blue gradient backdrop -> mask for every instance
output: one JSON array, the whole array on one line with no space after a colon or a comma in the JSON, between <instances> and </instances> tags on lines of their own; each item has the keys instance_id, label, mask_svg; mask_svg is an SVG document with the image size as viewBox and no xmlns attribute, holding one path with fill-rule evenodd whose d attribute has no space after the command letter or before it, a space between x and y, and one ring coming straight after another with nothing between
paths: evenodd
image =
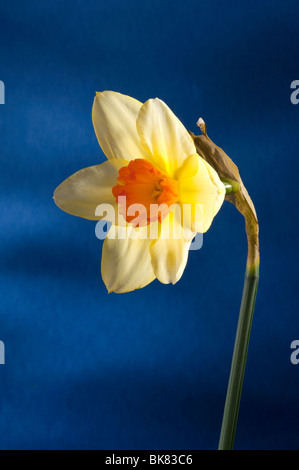
<instances>
[{"instance_id":1,"label":"blue gradient backdrop","mask_svg":"<svg viewBox=\"0 0 299 470\"><path fill-rule=\"evenodd\" d=\"M298 300L298 133L299 107L290 103L290 83L299 77L298 1L266 1L128 0L0 1L0 78L6 85L6 104L0 106L1 209L0 214L0 338L6 346L6 364L0 366L0 448L10 449L217 449L220 427L242 289L246 255L246 242L242 216L227 202L204 237L203 249L191 252L183 278L176 286L165 286L156 281L144 289L125 295L108 294L100 277L101 242L94 236L95 223L70 216L57 208L51 198L55 187L76 170L105 161L92 127L91 110L95 91L110 89L131 95L142 101L157 96L165 101L190 130L197 132L195 124L200 115L207 121L210 137L234 159L256 206L261 228L261 275L236 438L236 449L299 449L299 367L290 363L290 343L299 337Z\"/></svg>"}]
</instances>

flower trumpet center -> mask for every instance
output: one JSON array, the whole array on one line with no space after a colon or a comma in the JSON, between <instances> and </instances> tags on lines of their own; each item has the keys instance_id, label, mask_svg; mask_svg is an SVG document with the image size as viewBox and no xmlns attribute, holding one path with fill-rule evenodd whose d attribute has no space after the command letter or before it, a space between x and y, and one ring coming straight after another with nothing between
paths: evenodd
<instances>
[{"instance_id":1,"label":"flower trumpet center","mask_svg":"<svg viewBox=\"0 0 299 470\"><path fill-rule=\"evenodd\" d=\"M178 186L178 182L164 174L154 165L148 161L143 159L136 159L131 161L127 166L120 168L117 180L118 184L112 188L112 192L120 207L120 212L129 223L136 218L135 209L139 212L138 216L139 222L142 221L144 225L157 220L161 221L167 215L172 204L176 203L179 197ZM130 208L134 203L139 205L137 206Z\"/></svg>"}]
</instances>

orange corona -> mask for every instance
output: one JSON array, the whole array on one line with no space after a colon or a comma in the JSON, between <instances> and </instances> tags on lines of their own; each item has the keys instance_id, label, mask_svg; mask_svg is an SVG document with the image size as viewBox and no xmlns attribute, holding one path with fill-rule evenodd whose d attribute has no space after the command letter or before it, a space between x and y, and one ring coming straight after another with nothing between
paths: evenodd
<instances>
[{"instance_id":1,"label":"orange corona","mask_svg":"<svg viewBox=\"0 0 299 470\"><path fill-rule=\"evenodd\" d=\"M120 203L120 212L129 223L137 216L127 214L126 208L134 204L138 204L143 206L143 211L139 212L139 219L143 219L144 223L148 224L158 219L160 223L170 210L164 210L169 208L178 201L179 194L178 189L178 182L174 179L169 177L160 171L158 168L148 161L143 159L136 159L129 162L128 166L122 167L119 171L119 175L117 179L118 183L112 188L112 192L118 203ZM151 211L151 205L165 205L159 212L155 211ZM126 204L122 204L120 197L125 198Z\"/></svg>"}]
</instances>

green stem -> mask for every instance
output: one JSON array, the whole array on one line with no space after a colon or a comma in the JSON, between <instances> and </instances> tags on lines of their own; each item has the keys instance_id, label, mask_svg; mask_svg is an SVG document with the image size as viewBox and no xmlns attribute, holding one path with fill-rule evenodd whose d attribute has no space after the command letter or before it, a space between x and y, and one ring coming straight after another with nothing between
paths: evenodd
<instances>
[{"instance_id":1,"label":"green stem","mask_svg":"<svg viewBox=\"0 0 299 470\"><path fill-rule=\"evenodd\" d=\"M221 180L224 185L226 190L226 194L234 193L238 191L239 191L239 186L238 182L231 179L225 178L221 178Z\"/></svg>"},{"instance_id":2,"label":"green stem","mask_svg":"<svg viewBox=\"0 0 299 470\"><path fill-rule=\"evenodd\" d=\"M251 327L255 304L259 275L259 264L258 262L252 266L247 265L239 317L229 380L225 404L221 432L218 450L232 450L233 448L239 410L243 382L246 363Z\"/></svg>"}]
</instances>

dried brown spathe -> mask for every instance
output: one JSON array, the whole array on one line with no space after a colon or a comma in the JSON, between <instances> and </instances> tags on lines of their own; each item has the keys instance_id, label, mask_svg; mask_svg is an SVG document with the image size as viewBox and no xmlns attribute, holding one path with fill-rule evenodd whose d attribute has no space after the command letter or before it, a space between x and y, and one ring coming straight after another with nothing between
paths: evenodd
<instances>
[{"instance_id":1,"label":"dried brown spathe","mask_svg":"<svg viewBox=\"0 0 299 470\"><path fill-rule=\"evenodd\" d=\"M232 192L226 195L225 199L234 204L237 209L245 217L245 226L248 242L248 253L247 264L248 270L259 266L259 241L258 234L259 230L258 221L254 205L241 179L238 168L228 155L209 138L206 132L206 125L203 119L199 119L198 123L203 135L195 136L191 131L190 134L194 141L198 154L214 168L218 174L221 180L226 181L231 183L234 189Z\"/></svg>"}]
</instances>

